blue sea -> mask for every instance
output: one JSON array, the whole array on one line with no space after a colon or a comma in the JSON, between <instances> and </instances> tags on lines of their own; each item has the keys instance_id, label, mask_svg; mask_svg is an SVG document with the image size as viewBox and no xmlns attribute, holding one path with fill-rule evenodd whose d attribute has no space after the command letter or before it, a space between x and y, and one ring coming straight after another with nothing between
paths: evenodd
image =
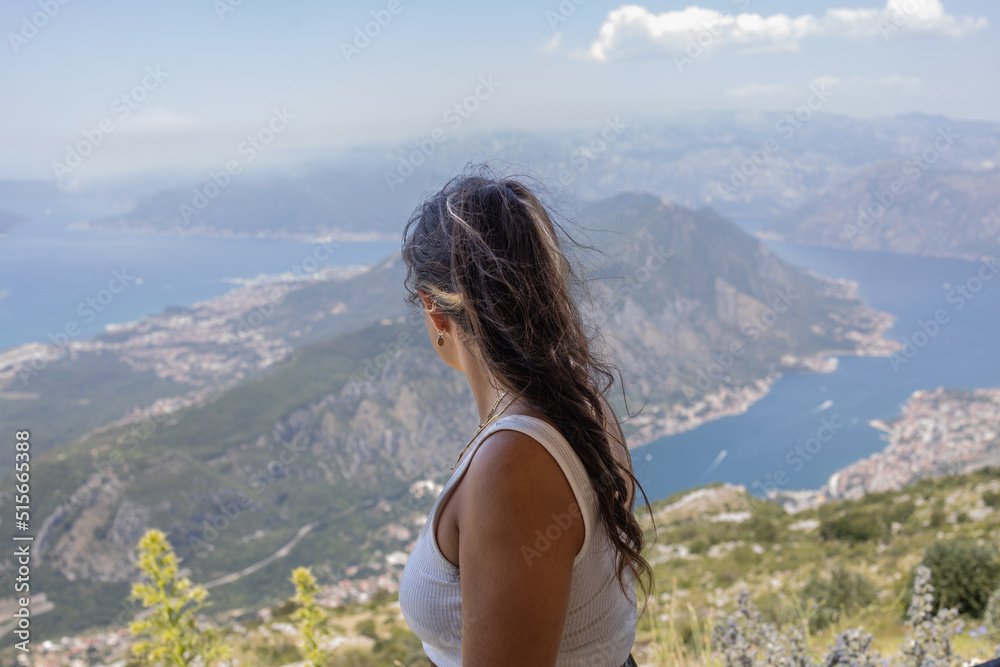
<instances>
[{"instance_id":1,"label":"blue sea","mask_svg":"<svg viewBox=\"0 0 1000 667\"><path fill-rule=\"evenodd\" d=\"M661 439L632 452L637 476L651 501L693 486L718 481L743 484L759 496L765 488L792 489L818 489L841 467L885 448L884 434L868 425L868 420L896 418L913 391L940 387L966 389L1000 386L1000 355L997 351L1000 328L1000 274L994 275L979 262L809 247L770 240L766 245L783 260L823 275L858 281L858 295L876 309L897 315L897 321L886 335L892 339L916 341L910 359L882 357L840 356L838 369L831 373L784 376L744 414L714 420L690 431ZM927 324L941 308L947 317L933 336L920 335L922 321ZM966 285L970 299L958 298L957 285ZM815 453L804 446L810 438L817 438L809 446L816 451L816 441L827 439ZM976 281L980 269L990 280Z\"/></svg>"},{"instance_id":2,"label":"blue sea","mask_svg":"<svg viewBox=\"0 0 1000 667\"><path fill-rule=\"evenodd\" d=\"M99 197L68 197L64 199L4 206L5 210L29 218L0 241L0 350L31 341L46 341L62 332L77 332L70 340L81 340L101 332L106 324L133 321L171 305L185 306L220 295L236 287L223 278L246 278L295 270L312 254L316 244L293 240L212 238L139 232L66 229L73 223L123 213L130 204ZM332 247L329 258L317 267L374 263L400 247L398 242L351 242ZM116 280L114 272L121 273L126 280ZM309 264L299 270L307 274Z\"/></svg>"}]
</instances>

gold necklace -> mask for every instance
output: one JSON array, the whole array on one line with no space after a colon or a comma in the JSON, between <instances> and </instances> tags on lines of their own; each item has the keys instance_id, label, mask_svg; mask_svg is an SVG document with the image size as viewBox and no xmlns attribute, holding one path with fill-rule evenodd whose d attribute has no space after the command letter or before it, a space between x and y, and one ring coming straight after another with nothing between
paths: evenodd
<instances>
[{"instance_id":1,"label":"gold necklace","mask_svg":"<svg viewBox=\"0 0 1000 667\"><path fill-rule=\"evenodd\" d=\"M479 429L462 451L451 470L454 471L462 457L472 443L489 423L494 419L494 413L501 400L509 393L505 390L498 398L493 405L484 422L479 425ZM514 401L510 402L496 415L497 419Z\"/></svg>"}]
</instances>

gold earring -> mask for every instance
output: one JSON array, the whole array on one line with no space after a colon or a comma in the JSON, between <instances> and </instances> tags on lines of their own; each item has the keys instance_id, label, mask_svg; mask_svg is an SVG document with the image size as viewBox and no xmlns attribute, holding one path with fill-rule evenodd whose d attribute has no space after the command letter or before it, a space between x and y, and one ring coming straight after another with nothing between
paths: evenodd
<instances>
[{"instance_id":1,"label":"gold earring","mask_svg":"<svg viewBox=\"0 0 1000 667\"><path fill-rule=\"evenodd\" d=\"M437 331L438 335L439 333L439 337L437 340L437 345L439 346L443 346L444 344L444 340L443 338L445 331Z\"/></svg>"}]
</instances>

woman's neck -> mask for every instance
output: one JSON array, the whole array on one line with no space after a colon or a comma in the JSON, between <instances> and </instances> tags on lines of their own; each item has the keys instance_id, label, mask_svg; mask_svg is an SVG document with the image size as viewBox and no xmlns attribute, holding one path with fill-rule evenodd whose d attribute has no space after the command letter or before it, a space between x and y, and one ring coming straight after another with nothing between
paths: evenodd
<instances>
[{"instance_id":1,"label":"woman's neck","mask_svg":"<svg viewBox=\"0 0 1000 667\"><path fill-rule=\"evenodd\" d=\"M480 424L485 423L493 406L505 390L497 388L498 382L491 381L484 367L473 354L463 346L459 352L461 370L465 374L476 401ZM502 411L504 415L518 414L538 417L555 426L553 421L540 413L529 405L526 400L511 392L500 401L495 410L494 416Z\"/></svg>"}]
</instances>

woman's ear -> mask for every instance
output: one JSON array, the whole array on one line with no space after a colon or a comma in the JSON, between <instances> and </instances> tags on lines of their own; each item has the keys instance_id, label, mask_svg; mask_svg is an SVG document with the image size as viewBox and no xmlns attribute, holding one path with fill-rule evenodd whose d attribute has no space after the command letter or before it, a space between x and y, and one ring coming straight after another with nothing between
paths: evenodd
<instances>
[{"instance_id":1,"label":"woman's ear","mask_svg":"<svg viewBox=\"0 0 1000 667\"><path fill-rule=\"evenodd\" d=\"M420 289L416 291L423 304L423 308L425 312L433 317L436 313L435 304L427 291Z\"/></svg>"},{"instance_id":2,"label":"woman's ear","mask_svg":"<svg viewBox=\"0 0 1000 667\"><path fill-rule=\"evenodd\" d=\"M433 325L437 331L447 331L447 317L439 311L428 293L424 290L417 290L417 293L424 305L424 312L431 320Z\"/></svg>"}]
</instances>

